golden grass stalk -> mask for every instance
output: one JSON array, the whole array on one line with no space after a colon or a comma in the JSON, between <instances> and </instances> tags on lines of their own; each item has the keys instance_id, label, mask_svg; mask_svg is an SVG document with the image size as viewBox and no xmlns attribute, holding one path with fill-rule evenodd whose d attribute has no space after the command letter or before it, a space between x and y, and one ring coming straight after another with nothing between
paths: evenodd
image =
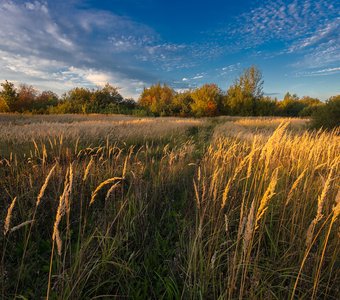
<instances>
[{"instance_id":1,"label":"golden grass stalk","mask_svg":"<svg viewBox=\"0 0 340 300\"><path fill-rule=\"evenodd\" d=\"M227 235L229 231L229 222L228 217L225 213L224 217L225 225L225 229Z\"/></svg>"},{"instance_id":2,"label":"golden grass stalk","mask_svg":"<svg viewBox=\"0 0 340 300\"><path fill-rule=\"evenodd\" d=\"M7 215L6 215L4 227L4 235L6 235L10 228L10 225L12 214L13 209L17 199L17 197L15 197L12 201L7 211Z\"/></svg>"},{"instance_id":3,"label":"golden grass stalk","mask_svg":"<svg viewBox=\"0 0 340 300\"><path fill-rule=\"evenodd\" d=\"M122 177L112 177L114 178L110 178L99 184L92 194L92 196L90 202L90 207L93 204L98 193L103 187L109 184L114 183L117 181L121 181L125 179Z\"/></svg>"},{"instance_id":4,"label":"golden grass stalk","mask_svg":"<svg viewBox=\"0 0 340 300\"><path fill-rule=\"evenodd\" d=\"M292 199L293 193L296 189L303 178L307 170L306 168L299 176L295 181L292 186L288 194L287 199L285 205L287 206L291 199Z\"/></svg>"},{"instance_id":5,"label":"golden grass stalk","mask_svg":"<svg viewBox=\"0 0 340 300\"><path fill-rule=\"evenodd\" d=\"M337 165L337 161L335 161L335 162L331 167L331 169L327 178L325 182L324 181L324 186L321 194L318 198L317 208L317 212L315 217L311 222L307 230L306 236L306 240L305 244L307 248L310 246L312 241L316 224L321 220L323 216L322 212L325 200L326 200L327 195L330 188L331 183L335 166ZM333 210L333 217L337 218L337 214L334 214L334 208ZM338 196L337 194L336 201L338 201ZM337 207L338 205L334 206Z\"/></svg>"},{"instance_id":6,"label":"golden grass stalk","mask_svg":"<svg viewBox=\"0 0 340 300\"><path fill-rule=\"evenodd\" d=\"M120 184L120 182L116 182L118 183L113 184L107 192L105 199L105 201L107 201L111 194Z\"/></svg>"},{"instance_id":7,"label":"golden grass stalk","mask_svg":"<svg viewBox=\"0 0 340 300\"><path fill-rule=\"evenodd\" d=\"M251 175L252 171L253 160L255 153L257 149L255 149L256 141L256 137L254 137L254 140L252 149L249 155L249 159L247 173L247 178L249 179Z\"/></svg>"},{"instance_id":8,"label":"golden grass stalk","mask_svg":"<svg viewBox=\"0 0 340 300\"><path fill-rule=\"evenodd\" d=\"M224 189L222 196L221 208L224 208L225 205L227 200L228 194L230 190L232 184L236 178L242 170L251 156L253 151L250 152L252 153L250 153L245 157L244 158L237 167L232 177L228 180L227 184Z\"/></svg>"},{"instance_id":9,"label":"golden grass stalk","mask_svg":"<svg viewBox=\"0 0 340 300\"><path fill-rule=\"evenodd\" d=\"M318 204L316 218L315 216L316 221L318 221L322 219L323 215L322 216L322 211L328 192L329 192L332 179L334 171L335 166L337 163L336 161L332 166L328 176L324 184L324 187L321 194L318 198Z\"/></svg>"},{"instance_id":10,"label":"golden grass stalk","mask_svg":"<svg viewBox=\"0 0 340 300\"><path fill-rule=\"evenodd\" d=\"M260 205L257 211L255 225L255 229L259 228L258 227L258 224L261 218L262 218L268 207L268 204L270 200L274 195L275 193L275 189L277 182L278 173L278 169L276 169L273 173L272 177L267 189L264 194L261 200Z\"/></svg>"},{"instance_id":11,"label":"golden grass stalk","mask_svg":"<svg viewBox=\"0 0 340 300\"><path fill-rule=\"evenodd\" d=\"M255 208L255 198L252 202L251 207L248 214L247 220L245 226L243 238L243 247L244 253L247 251L248 247L253 235L254 227Z\"/></svg>"},{"instance_id":12,"label":"golden grass stalk","mask_svg":"<svg viewBox=\"0 0 340 300\"><path fill-rule=\"evenodd\" d=\"M57 165L57 162L51 169L48 174L46 178L44 183L41 188L38 196L36 202L36 207L38 207L44 194L47 187L50 179Z\"/></svg>"},{"instance_id":13,"label":"golden grass stalk","mask_svg":"<svg viewBox=\"0 0 340 300\"><path fill-rule=\"evenodd\" d=\"M59 256L61 255L62 245L62 241L60 236L59 227L60 222L65 213L68 209L68 201L70 190L70 186L73 184L68 180L72 179L72 168L71 165L67 172L65 177L64 188L63 192L59 199L58 209L57 210L54 224L53 231L52 240L56 242Z\"/></svg>"},{"instance_id":14,"label":"golden grass stalk","mask_svg":"<svg viewBox=\"0 0 340 300\"><path fill-rule=\"evenodd\" d=\"M61 197L60 195L59 203L57 211L53 229L53 234L52 238L56 243L59 256L61 255L62 245L62 241L60 236L59 227L60 222L62 217L65 213L66 208L65 207L65 190L69 189L68 188L68 185L66 185L63 193Z\"/></svg>"},{"instance_id":15,"label":"golden grass stalk","mask_svg":"<svg viewBox=\"0 0 340 300\"><path fill-rule=\"evenodd\" d=\"M94 161L92 155L91 158L88 164L87 163L87 167L86 167L84 175L82 180L83 180L84 183L87 179L90 169L93 164Z\"/></svg>"}]
</instances>

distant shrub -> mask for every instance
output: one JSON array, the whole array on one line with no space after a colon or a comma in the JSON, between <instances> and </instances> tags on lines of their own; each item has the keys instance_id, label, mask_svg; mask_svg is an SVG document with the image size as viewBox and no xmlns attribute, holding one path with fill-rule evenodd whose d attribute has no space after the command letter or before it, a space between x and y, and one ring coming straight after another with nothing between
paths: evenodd
<instances>
[{"instance_id":1,"label":"distant shrub","mask_svg":"<svg viewBox=\"0 0 340 300\"><path fill-rule=\"evenodd\" d=\"M9 108L5 100L0 96L0 113L4 112L8 112L9 110Z\"/></svg>"},{"instance_id":2,"label":"distant shrub","mask_svg":"<svg viewBox=\"0 0 340 300\"><path fill-rule=\"evenodd\" d=\"M325 105L319 106L317 108L315 112L313 113L312 118L312 127L316 128L320 128L331 129L340 126L340 95L339 95L332 97L327 101Z\"/></svg>"}]
</instances>

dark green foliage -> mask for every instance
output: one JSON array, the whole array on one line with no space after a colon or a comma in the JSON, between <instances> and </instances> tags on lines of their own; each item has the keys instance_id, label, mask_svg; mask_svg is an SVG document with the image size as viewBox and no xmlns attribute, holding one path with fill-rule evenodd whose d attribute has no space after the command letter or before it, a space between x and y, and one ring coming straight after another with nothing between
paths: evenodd
<instances>
[{"instance_id":1,"label":"dark green foliage","mask_svg":"<svg viewBox=\"0 0 340 300\"><path fill-rule=\"evenodd\" d=\"M7 80L3 83L1 83L2 90L0 93L0 97L4 103L3 106L6 106L6 110L11 111L11 112L15 111L17 100L18 102L18 94L16 89L13 83L9 82Z\"/></svg>"},{"instance_id":2,"label":"dark green foliage","mask_svg":"<svg viewBox=\"0 0 340 300\"><path fill-rule=\"evenodd\" d=\"M194 100L193 101L192 94L191 96L192 91L186 91L181 93L177 93L174 97L173 102L173 113L180 116L184 117L191 116L192 114L191 106Z\"/></svg>"},{"instance_id":3,"label":"dark green foliage","mask_svg":"<svg viewBox=\"0 0 340 300\"><path fill-rule=\"evenodd\" d=\"M340 126L340 95L339 95L332 97L327 101L325 105L319 105L313 113L312 116L312 126L316 128L320 128L331 129Z\"/></svg>"}]
</instances>

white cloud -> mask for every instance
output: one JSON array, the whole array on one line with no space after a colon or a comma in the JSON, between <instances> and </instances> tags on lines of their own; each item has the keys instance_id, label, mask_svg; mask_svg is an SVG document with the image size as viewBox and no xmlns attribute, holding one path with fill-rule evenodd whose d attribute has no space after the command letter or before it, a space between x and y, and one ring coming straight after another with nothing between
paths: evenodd
<instances>
[{"instance_id":1,"label":"white cloud","mask_svg":"<svg viewBox=\"0 0 340 300\"><path fill-rule=\"evenodd\" d=\"M275 1L269 1L267 0L254 9L249 12L245 13L238 17L234 23L226 28L225 33L232 35L232 37L237 39L237 45L240 47L246 46L255 47L274 39L284 41L291 41L297 38L301 38L316 31L320 35L325 34L332 28L327 28L329 20L338 16L338 11L333 5L331 0L291 0L285 1L281 0ZM326 28L323 33L322 28ZM309 42L313 42L311 39Z\"/></svg>"},{"instance_id":2,"label":"white cloud","mask_svg":"<svg viewBox=\"0 0 340 300\"><path fill-rule=\"evenodd\" d=\"M320 76L324 76L336 74L340 73L340 67L335 67L333 68L328 68L316 70L301 72L296 73L295 76L298 77L309 77Z\"/></svg>"}]
</instances>

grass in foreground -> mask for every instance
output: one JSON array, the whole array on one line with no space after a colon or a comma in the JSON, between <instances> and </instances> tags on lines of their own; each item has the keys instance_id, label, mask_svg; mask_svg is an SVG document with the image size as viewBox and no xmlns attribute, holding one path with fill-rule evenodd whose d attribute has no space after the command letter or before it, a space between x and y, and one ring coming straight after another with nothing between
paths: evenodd
<instances>
[{"instance_id":1,"label":"grass in foreground","mask_svg":"<svg viewBox=\"0 0 340 300\"><path fill-rule=\"evenodd\" d=\"M128 298L141 299L149 298L218 299L253 298L279 299L312 298L337 299L340 284L339 257L339 216L340 211L339 176L340 151L339 132L306 132L299 121L290 120L290 125L283 120L229 119L190 121L184 126L178 119L152 120L145 133L145 121L136 121L137 135L125 137L120 123L105 124L105 129L82 138L83 125L79 119L73 135L53 119L56 135L46 134L32 141L30 136L20 138L20 146L15 147L15 136L23 125L18 125L2 140L0 170L2 228L5 233L0 237L1 257L1 289L3 299L48 297L52 299ZM51 123L39 123L40 132L46 132ZM121 133L116 135L105 134L105 130ZM101 121L97 120L92 126L100 126ZM60 133L70 136L62 139Z\"/></svg>"}]
</instances>

